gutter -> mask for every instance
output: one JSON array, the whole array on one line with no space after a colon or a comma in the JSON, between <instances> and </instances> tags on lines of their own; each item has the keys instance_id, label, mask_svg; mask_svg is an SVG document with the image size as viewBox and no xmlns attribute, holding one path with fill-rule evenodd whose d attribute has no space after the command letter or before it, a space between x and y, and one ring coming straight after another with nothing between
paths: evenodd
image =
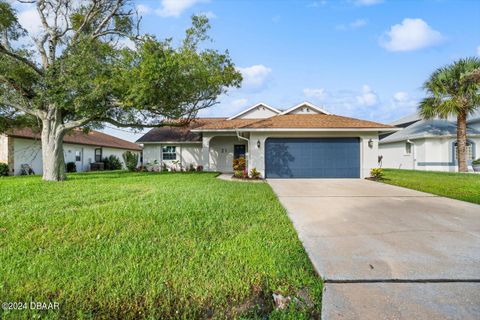
<instances>
[{"instance_id":1,"label":"gutter","mask_svg":"<svg viewBox=\"0 0 480 320\"><path fill-rule=\"evenodd\" d=\"M338 132L393 132L403 130L403 128L244 128L240 129L194 129L189 131L194 132L333 132L331 131Z\"/></svg>"}]
</instances>

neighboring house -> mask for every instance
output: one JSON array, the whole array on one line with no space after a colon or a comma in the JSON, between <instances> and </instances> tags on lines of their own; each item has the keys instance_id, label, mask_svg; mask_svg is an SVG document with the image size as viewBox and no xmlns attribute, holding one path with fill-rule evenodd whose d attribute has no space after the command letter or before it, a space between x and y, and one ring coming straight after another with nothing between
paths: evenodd
<instances>
[{"instance_id":1,"label":"neighboring house","mask_svg":"<svg viewBox=\"0 0 480 320\"><path fill-rule=\"evenodd\" d=\"M139 145L96 131L92 131L85 133L80 130L75 130L65 136L64 141L64 150L65 162L75 162L77 171L86 171L90 170L90 163L102 161L100 160L111 155L117 156L124 165L122 155L127 150L140 153L141 149ZM32 131L31 129L26 128L24 129L16 129L0 136L0 161L8 164L12 175L19 175L21 171L21 164L27 164L34 170L35 174L42 174L43 170L42 165L42 158L40 134Z\"/></svg>"},{"instance_id":2,"label":"neighboring house","mask_svg":"<svg viewBox=\"0 0 480 320\"><path fill-rule=\"evenodd\" d=\"M458 170L458 165L456 147L456 119L452 118L444 120L438 119L426 120L422 120L419 115L416 113L396 121L391 124L405 129L388 135L381 136L379 146L379 154L383 157L382 162L382 166L386 168L414 169L419 170L448 171L454 172ZM472 170L471 165L472 160L480 157L478 146L480 146L480 112L476 112L467 119L467 161L469 166L469 170Z\"/></svg>"},{"instance_id":3,"label":"neighboring house","mask_svg":"<svg viewBox=\"0 0 480 320\"><path fill-rule=\"evenodd\" d=\"M201 165L206 171L232 172L232 160L244 156L247 160L248 169L256 168L265 178L357 178L369 176L370 169L378 165L378 133L400 130L392 126L379 123L334 115L305 101L285 111L281 111L263 103L259 103L230 118L197 118L187 127L172 127L154 128L136 142L144 145L144 163L155 163L172 167L173 161L180 162L183 168Z\"/></svg>"}]
</instances>

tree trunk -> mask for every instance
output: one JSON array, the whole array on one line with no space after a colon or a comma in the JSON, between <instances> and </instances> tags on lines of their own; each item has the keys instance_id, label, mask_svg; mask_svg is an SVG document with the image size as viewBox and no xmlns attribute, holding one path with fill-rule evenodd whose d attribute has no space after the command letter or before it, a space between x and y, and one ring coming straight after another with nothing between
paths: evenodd
<instances>
[{"instance_id":1,"label":"tree trunk","mask_svg":"<svg viewBox=\"0 0 480 320\"><path fill-rule=\"evenodd\" d=\"M468 172L467 162L466 155L466 145L467 139L466 130L467 116L466 112L463 111L457 115L457 148L458 170L460 172Z\"/></svg>"},{"instance_id":2,"label":"tree trunk","mask_svg":"<svg viewBox=\"0 0 480 320\"><path fill-rule=\"evenodd\" d=\"M53 118L43 120L41 141L42 145L43 171L43 180L48 181L62 181L66 179L64 154L63 149L63 144L64 132L61 127L61 123L57 117Z\"/></svg>"}]
</instances>

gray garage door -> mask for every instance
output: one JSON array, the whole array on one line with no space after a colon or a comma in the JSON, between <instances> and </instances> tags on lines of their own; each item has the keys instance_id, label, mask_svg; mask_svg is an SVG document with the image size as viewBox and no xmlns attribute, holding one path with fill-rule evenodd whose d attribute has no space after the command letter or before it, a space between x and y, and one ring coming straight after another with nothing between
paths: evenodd
<instances>
[{"instance_id":1,"label":"gray garage door","mask_svg":"<svg viewBox=\"0 0 480 320\"><path fill-rule=\"evenodd\" d=\"M266 178L360 178L360 145L359 138L270 138L266 140L265 149L265 154Z\"/></svg>"}]
</instances>

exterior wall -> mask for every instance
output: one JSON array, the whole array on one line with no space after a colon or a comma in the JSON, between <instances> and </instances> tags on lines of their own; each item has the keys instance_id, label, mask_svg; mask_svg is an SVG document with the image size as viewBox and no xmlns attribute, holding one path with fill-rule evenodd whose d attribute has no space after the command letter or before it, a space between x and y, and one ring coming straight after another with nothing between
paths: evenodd
<instances>
[{"instance_id":1,"label":"exterior wall","mask_svg":"<svg viewBox=\"0 0 480 320\"><path fill-rule=\"evenodd\" d=\"M233 172L234 145L246 145L247 141L238 139L238 136L218 136L213 138L210 142L209 159L209 168L211 171L226 172ZM248 146L245 151L248 152Z\"/></svg>"},{"instance_id":2,"label":"exterior wall","mask_svg":"<svg viewBox=\"0 0 480 320\"><path fill-rule=\"evenodd\" d=\"M263 178L265 175L265 142L267 138L300 138L329 137L333 138L344 137L351 137L360 138L360 144L361 178L368 177L372 168L378 167L378 133L360 132L279 132L251 132L250 135L248 166L249 170L255 167L261 174ZM371 138L373 145L372 149L368 146L368 142ZM258 140L260 143L260 148L258 148L257 144Z\"/></svg>"},{"instance_id":3,"label":"exterior wall","mask_svg":"<svg viewBox=\"0 0 480 320\"><path fill-rule=\"evenodd\" d=\"M276 115L278 114L269 109L263 106L259 106L255 108L238 117L237 119L259 119L268 118Z\"/></svg>"},{"instance_id":4,"label":"exterior wall","mask_svg":"<svg viewBox=\"0 0 480 320\"><path fill-rule=\"evenodd\" d=\"M173 160L162 160L162 146L176 146L176 160L180 160L182 167L187 169L191 165L196 166L200 165L204 166L205 165L202 160L202 145L199 143L166 143L162 144L158 143L152 144L144 144L143 153L143 163L146 164L148 163L153 164L156 160L161 166L164 162L170 168L173 164Z\"/></svg>"},{"instance_id":5,"label":"exterior wall","mask_svg":"<svg viewBox=\"0 0 480 320\"><path fill-rule=\"evenodd\" d=\"M405 141L385 144L381 144L379 150L379 154L384 156L383 161L383 167L388 168L412 169L434 171L457 172L458 168L454 153L454 144L456 140L454 137L442 137L440 138L431 138L415 140L411 156L404 156L405 145ZM475 159L480 157L479 149L480 145L480 137L468 138L468 140L474 143L473 151ZM469 163L469 172L474 170Z\"/></svg>"},{"instance_id":6,"label":"exterior wall","mask_svg":"<svg viewBox=\"0 0 480 320\"><path fill-rule=\"evenodd\" d=\"M0 134L0 163L8 163L8 136Z\"/></svg>"},{"instance_id":7,"label":"exterior wall","mask_svg":"<svg viewBox=\"0 0 480 320\"><path fill-rule=\"evenodd\" d=\"M400 142L396 142L385 144L379 144L379 155L383 156L382 163L382 167L386 168L405 169L414 169L414 158L413 153L415 152L413 148L416 148L418 153L418 146L412 146L412 152L411 154L405 154L405 140Z\"/></svg>"},{"instance_id":8,"label":"exterior wall","mask_svg":"<svg viewBox=\"0 0 480 320\"><path fill-rule=\"evenodd\" d=\"M43 170L42 165L43 165L42 161L41 144L40 140L16 138L11 138L13 141L13 167L15 175L21 175L21 164L29 164L36 174L42 174ZM97 147L88 145L79 145L64 143L64 151L65 163L70 162L75 162L77 170L77 172L90 171L90 163L95 162L94 152ZM117 156L125 169L125 166L122 155L126 150L106 147L102 147L102 157L107 157L111 155ZM76 161L76 151L80 152L81 161Z\"/></svg>"}]
</instances>

